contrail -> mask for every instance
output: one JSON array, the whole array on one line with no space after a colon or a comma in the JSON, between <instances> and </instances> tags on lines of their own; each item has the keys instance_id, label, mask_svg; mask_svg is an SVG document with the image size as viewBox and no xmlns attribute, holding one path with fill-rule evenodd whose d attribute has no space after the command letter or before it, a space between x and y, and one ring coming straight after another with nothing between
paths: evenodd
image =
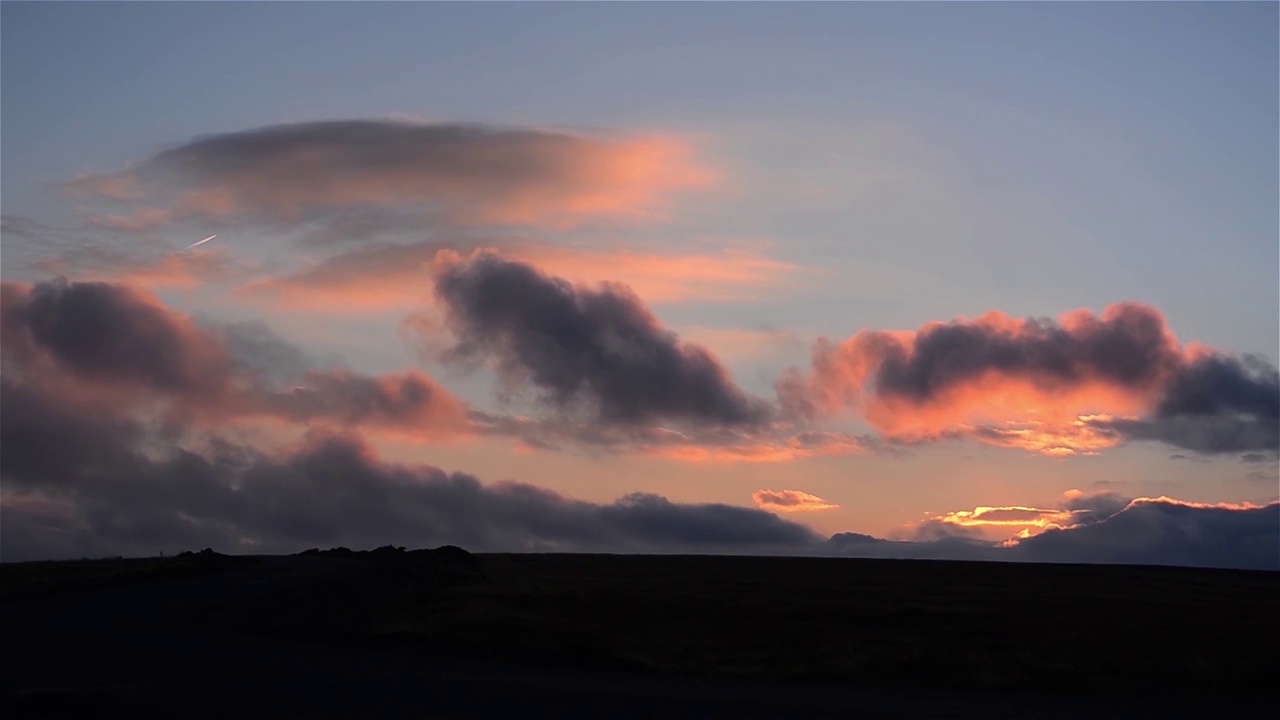
<instances>
[{"instance_id":1,"label":"contrail","mask_svg":"<svg viewBox=\"0 0 1280 720\"><path fill-rule=\"evenodd\" d=\"M189 250L208 242L213 239L218 235L214 234L190 245L183 250Z\"/></svg>"}]
</instances>

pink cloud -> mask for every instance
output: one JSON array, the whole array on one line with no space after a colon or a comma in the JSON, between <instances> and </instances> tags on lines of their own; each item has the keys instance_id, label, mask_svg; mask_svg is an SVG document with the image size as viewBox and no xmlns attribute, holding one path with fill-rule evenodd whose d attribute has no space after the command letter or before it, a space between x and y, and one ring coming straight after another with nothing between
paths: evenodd
<instances>
[{"instance_id":1,"label":"pink cloud","mask_svg":"<svg viewBox=\"0 0 1280 720\"><path fill-rule=\"evenodd\" d=\"M820 497L798 490L779 490L759 490L751 495L755 505L761 509L773 512L790 512L813 511L832 509L839 509L838 505L828 502Z\"/></svg>"}]
</instances>

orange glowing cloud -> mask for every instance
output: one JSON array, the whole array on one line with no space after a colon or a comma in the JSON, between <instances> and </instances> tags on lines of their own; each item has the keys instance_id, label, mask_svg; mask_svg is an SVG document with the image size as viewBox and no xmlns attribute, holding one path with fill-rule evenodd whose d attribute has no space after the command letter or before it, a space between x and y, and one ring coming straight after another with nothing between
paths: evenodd
<instances>
[{"instance_id":1,"label":"orange glowing cloud","mask_svg":"<svg viewBox=\"0 0 1280 720\"><path fill-rule=\"evenodd\" d=\"M767 489L758 491L752 494L752 499L760 509L773 512L790 512L813 511L832 509L838 509L839 505L828 502L822 498L799 490L786 490L776 491Z\"/></svg>"},{"instance_id":2,"label":"orange glowing cloud","mask_svg":"<svg viewBox=\"0 0 1280 720\"><path fill-rule=\"evenodd\" d=\"M1246 501L1238 503L1223 502L1209 503L1182 500L1163 495L1156 497L1146 497L1134 498L1129 505L1156 504L1175 505L1183 507L1199 509L1244 510L1256 510L1274 505L1275 501L1261 505Z\"/></svg>"},{"instance_id":3,"label":"orange glowing cloud","mask_svg":"<svg viewBox=\"0 0 1280 720\"><path fill-rule=\"evenodd\" d=\"M1005 540L1012 544L1051 529L1068 529L1103 521L1121 512L1135 502L1112 493L1087 494L1073 488L1065 492L1056 507L1018 506L978 506L971 510L952 511L939 515L930 514L925 519L907 525L902 534L916 538L935 538L951 535L977 535L994 541Z\"/></svg>"},{"instance_id":4,"label":"orange glowing cloud","mask_svg":"<svg viewBox=\"0 0 1280 720\"><path fill-rule=\"evenodd\" d=\"M992 528L1004 531L1015 530L1020 536L1025 537L1048 528L1063 528L1075 525L1078 511L1045 509L1017 506L994 507L980 506L971 511L955 511L931 519L932 521L961 527Z\"/></svg>"},{"instance_id":5,"label":"orange glowing cloud","mask_svg":"<svg viewBox=\"0 0 1280 720\"><path fill-rule=\"evenodd\" d=\"M914 331L862 331L837 344L824 339L817 343L809 373L791 372L778 382L779 399L794 413L805 415L824 414L855 408L874 426L889 436L911 439L970 436L987 443L1052 455L1090 453L1119 444L1125 438L1108 425L1116 418L1133 418L1152 412L1193 363L1214 355L1200 347L1181 347L1158 310L1133 302L1107 307L1100 316L1083 309L1064 314L1058 320L1016 319L994 311L974 320L933 323Z\"/></svg>"},{"instance_id":6,"label":"orange glowing cloud","mask_svg":"<svg viewBox=\"0 0 1280 720\"><path fill-rule=\"evenodd\" d=\"M710 188L718 182L717 174L698 160L692 147L680 138L657 134L605 137L544 130L382 120L353 120L279 125L199 138L160 153L120 173L82 177L70 184L74 190L116 199L168 197L176 217L258 217L282 223L301 222L329 212L354 208L408 206L429 209L452 223L566 227L597 219L637 219L661 217L672 194Z\"/></svg>"},{"instance_id":7,"label":"orange glowing cloud","mask_svg":"<svg viewBox=\"0 0 1280 720\"><path fill-rule=\"evenodd\" d=\"M922 520L910 523L898 534L912 539L936 539L955 535L985 538L1007 548L1016 547L1023 541L1050 531L1073 530L1097 525L1144 506L1173 506L1202 510L1246 511L1270 507L1249 502L1235 503L1204 503L1180 500L1165 496L1128 498L1109 492L1088 494L1072 488L1064 493L1055 507L1019 506L978 506L971 510L952 511L939 515L931 514Z\"/></svg>"}]
</instances>

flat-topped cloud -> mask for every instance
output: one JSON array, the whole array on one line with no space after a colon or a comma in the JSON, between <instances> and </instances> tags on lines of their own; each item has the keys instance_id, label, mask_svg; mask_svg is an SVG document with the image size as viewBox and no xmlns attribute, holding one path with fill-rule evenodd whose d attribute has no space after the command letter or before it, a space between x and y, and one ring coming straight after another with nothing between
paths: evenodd
<instances>
[{"instance_id":1,"label":"flat-topped cloud","mask_svg":"<svg viewBox=\"0 0 1280 720\"><path fill-rule=\"evenodd\" d=\"M250 218L294 226L363 209L412 210L452 224L568 226L595 219L645 218L661 215L674 193L709 188L718 176L698 160L688 142L663 134L587 135L554 130L455 123L424 123L390 120L357 119L283 124L204 136L169 147L118 172L85 175L67 184L72 191L120 201L158 203L168 215L163 220ZM128 226L160 217L153 206L114 220L115 225ZM364 218L363 224L378 226L385 217Z\"/></svg>"}]
</instances>

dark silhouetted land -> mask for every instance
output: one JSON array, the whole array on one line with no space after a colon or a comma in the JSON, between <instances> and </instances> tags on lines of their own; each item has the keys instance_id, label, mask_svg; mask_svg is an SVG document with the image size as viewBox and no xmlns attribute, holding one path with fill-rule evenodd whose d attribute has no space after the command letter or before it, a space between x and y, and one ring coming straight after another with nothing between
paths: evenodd
<instances>
[{"instance_id":1,"label":"dark silhouetted land","mask_svg":"<svg viewBox=\"0 0 1280 720\"><path fill-rule=\"evenodd\" d=\"M1276 663L1272 651L1280 641L1280 574L1172 568L706 556L472 555L456 548L414 552L387 547L373 552L315 551L207 572L91 589L84 563L40 564L44 594L6 602L3 606L5 706L38 714L119 711L137 715L235 712L248 715L478 717L502 715L740 717L1183 717L1258 715L1274 707ZM64 586L48 579L60 566L81 579ZM0 580L31 572L20 565L0 565ZM179 699L193 693L210 697L197 708Z\"/></svg>"},{"instance_id":2,"label":"dark silhouetted land","mask_svg":"<svg viewBox=\"0 0 1280 720\"><path fill-rule=\"evenodd\" d=\"M0 564L0 600L6 600L80 590L102 588L133 583L190 577L255 562L254 558L223 555L208 549L198 552L185 552L169 557L147 558L121 558L11 563Z\"/></svg>"}]
</instances>

